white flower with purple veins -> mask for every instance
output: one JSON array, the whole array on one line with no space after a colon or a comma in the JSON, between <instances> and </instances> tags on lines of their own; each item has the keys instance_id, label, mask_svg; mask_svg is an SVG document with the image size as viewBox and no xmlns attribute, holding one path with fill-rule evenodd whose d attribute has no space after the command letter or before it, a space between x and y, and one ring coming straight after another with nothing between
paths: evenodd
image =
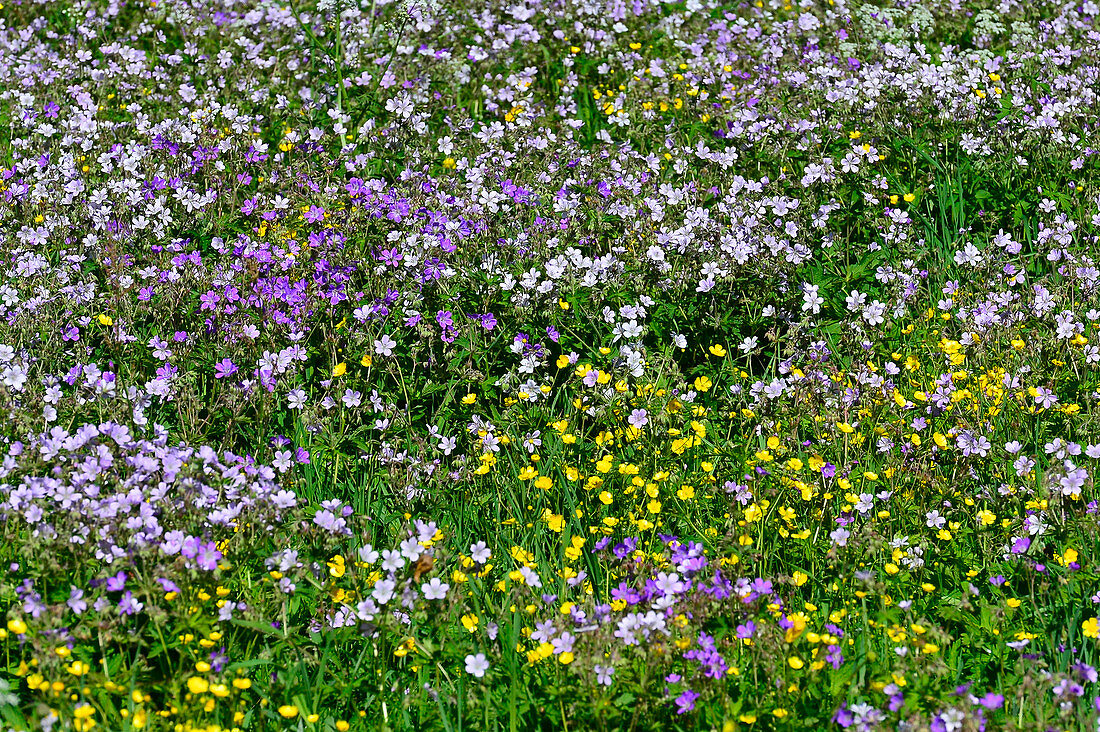
<instances>
[{"instance_id":1,"label":"white flower with purple veins","mask_svg":"<svg viewBox=\"0 0 1100 732\"><path fill-rule=\"evenodd\" d=\"M276 451L272 464L280 473L284 473L292 467L293 463L293 453L289 450L285 450L283 451Z\"/></svg>"},{"instance_id":2,"label":"white flower with purple veins","mask_svg":"<svg viewBox=\"0 0 1100 732\"><path fill-rule=\"evenodd\" d=\"M358 407L362 401L362 393L354 390L350 388L346 388L342 398L342 401L346 408L351 408Z\"/></svg>"},{"instance_id":3,"label":"white flower with purple veins","mask_svg":"<svg viewBox=\"0 0 1100 732\"><path fill-rule=\"evenodd\" d=\"M27 378L27 373L18 364L5 369L0 377L0 381L5 385L19 392L23 391Z\"/></svg>"},{"instance_id":4,"label":"white flower with purple veins","mask_svg":"<svg viewBox=\"0 0 1100 732\"><path fill-rule=\"evenodd\" d=\"M1013 463L1016 473L1019 477L1023 477L1027 476L1035 465L1035 462L1026 456L1019 456Z\"/></svg>"},{"instance_id":5,"label":"white flower with purple veins","mask_svg":"<svg viewBox=\"0 0 1100 732\"><path fill-rule=\"evenodd\" d=\"M1081 489L1088 480L1088 472L1085 468L1076 469L1073 463L1067 460L1064 464L1068 474L1059 479L1062 495L1077 497L1081 494Z\"/></svg>"},{"instance_id":6,"label":"white flower with purple veins","mask_svg":"<svg viewBox=\"0 0 1100 732\"><path fill-rule=\"evenodd\" d=\"M926 513L926 526L929 528L933 528L938 529L943 527L946 523L946 518L941 515L938 511L934 510Z\"/></svg>"},{"instance_id":7,"label":"white flower with purple veins","mask_svg":"<svg viewBox=\"0 0 1100 732\"><path fill-rule=\"evenodd\" d=\"M866 294L861 293L857 290L853 289L845 299L846 306L850 312L857 312L862 308L867 298Z\"/></svg>"},{"instance_id":8,"label":"white flower with purple veins","mask_svg":"<svg viewBox=\"0 0 1100 732\"><path fill-rule=\"evenodd\" d=\"M965 264L974 267L978 266L984 259L981 253L972 243L967 243L962 251L956 251L954 258L955 263L961 265Z\"/></svg>"},{"instance_id":9,"label":"white flower with purple veins","mask_svg":"<svg viewBox=\"0 0 1100 732\"><path fill-rule=\"evenodd\" d=\"M294 389L288 393L288 406L292 409L299 410L305 407L307 397L306 392L301 389Z\"/></svg>"},{"instance_id":10,"label":"white flower with purple veins","mask_svg":"<svg viewBox=\"0 0 1100 732\"><path fill-rule=\"evenodd\" d=\"M473 561L479 564L484 564L493 556L491 551L484 541L478 541L478 542L470 546L470 554Z\"/></svg>"},{"instance_id":11,"label":"white flower with purple veins","mask_svg":"<svg viewBox=\"0 0 1100 732\"><path fill-rule=\"evenodd\" d=\"M477 678L483 678L490 667L490 665L486 657L482 652L475 655L471 654L465 657L465 669L467 673Z\"/></svg>"},{"instance_id":12,"label":"white flower with purple veins","mask_svg":"<svg viewBox=\"0 0 1100 732\"><path fill-rule=\"evenodd\" d=\"M441 437L439 441L438 448L446 455L450 455L456 447L458 441L453 437Z\"/></svg>"},{"instance_id":13,"label":"white flower with purple veins","mask_svg":"<svg viewBox=\"0 0 1100 732\"><path fill-rule=\"evenodd\" d=\"M677 573L667 573L661 572L658 575L654 584L660 591L666 595L679 594L685 589L685 583L683 583Z\"/></svg>"},{"instance_id":14,"label":"white flower with purple veins","mask_svg":"<svg viewBox=\"0 0 1100 732\"><path fill-rule=\"evenodd\" d=\"M383 579L376 583L373 589L372 594L373 598L380 604L385 605L393 597L396 586L396 582L391 579Z\"/></svg>"},{"instance_id":15,"label":"white flower with purple veins","mask_svg":"<svg viewBox=\"0 0 1100 732\"><path fill-rule=\"evenodd\" d=\"M1035 403L1043 408L1048 409L1058 402L1058 398L1054 391L1046 389L1042 387L1036 387L1034 399Z\"/></svg>"},{"instance_id":16,"label":"white flower with purple veins","mask_svg":"<svg viewBox=\"0 0 1100 732\"><path fill-rule=\"evenodd\" d=\"M564 632L560 637L552 640L551 644L556 654L567 653L572 652L576 638L571 632Z\"/></svg>"},{"instance_id":17,"label":"white flower with purple veins","mask_svg":"<svg viewBox=\"0 0 1100 732\"><path fill-rule=\"evenodd\" d=\"M636 429L640 429L649 423L648 412L643 409L634 409L628 419L629 424Z\"/></svg>"},{"instance_id":18,"label":"white flower with purple veins","mask_svg":"<svg viewBox=\"0 0 1100 732\"><path fill-rule=\"evenodd\" d=\"M389 572L394 572L405 566L405 561L400 552L386 549L382 551L382 555L383 561L382 565L383 569Z\"/></svg>"},{"instance_id":19,"label":"white flower with purple veins","mask_svg":"<svg viewBox=\"0 0 1100 732\"><path fill-rule=\"evenodd\" d=\"M542 586L541 579L535 571L529 567L521 567L519 571L525 582L529 586L538 588Z\"/></svg>"},{"instance_id":20,"label":"white flower with purple veins","mask_svg":"<svg viewBox=\"0 0 1100 732\"><path fill-rule=\"evenodd\" d=\"M538 429L532 433L526 436L523 440L523 445L529 454L533 454L542 444L541 433Z\"/></svg>"},{"instance_id":21,"label":"white flower with purple veins","mask_svg":"<svg viewBox=\"0 0 1100 732\"><path fill-rule=\"evenodd\" d=\"M442 582L438 577L434 577L428 582L421 584L421 591L426 599L431 600L441 600L445 598L450 586L446 583Z\"/></svg>"},{"instance_id":22,"label":"white flower with purple veins","mask_svg":"<svg viewBox=\"0 0 1100 732\"><path fill-rule=\"evenodd\" d=\"M803 300L802 311L811 311L814 315L820 313L821 306L824 302L824 298L819 295L819 285L803 285Z\"/></svg>"},{"instance_id":23,"label":"white flower with purple veins","mask_svg":"<svg viewBox=\"0 0 1100 732\"><path fill-rule=\"evenodd\" d=\"M393 349L398 343L392 339L388 335L384 335L378 340L374 341L374 349L375 353L388 357L392 355Z\"/></svg>"},{"instance_id":24,"label":"white flower with purple veins","mask_svg":"<svg viewBox=\"0 0 1100 732\"><path fill-rule=\"evenodd\" d=\"M614 667L610 666L605 667L598 664L594 666L597 683L601 685L608 686L612 685L613 677L615 671Z\"/></svg>"},{"instance_id":25,"label":"white flower with purple veins","mask_svg":"<svg viewBox=\"0 0 1100 732\"><path fill-rule=\"evenodd\" d=\"M285 490L281 490L273 496L272 501L277 508L293 508L297 503L297 496L293 492Z\"/></svg>"},{"instance_id":26,"label":"white flower with purple veins","mask_svg":"<svg viewBox=\"0 0 1100 732\"><path fill-rule=\"evenodd\" d=\"M422 553L422 548L418 540L414 537L410 537L402 542L400 546L401 555L410 561L418 559Z\"/></svg>"},{"instance_id":27,"label":"white flower with purple veins","mask_svg":"<svg viewBox=\"0 0 1100 732\"><path fill-rule=\"evenodd\" d=\"M862 317L866 320L869 325L874 326L881 325L884 321L884 317L886 305L878 300L874 300L871 304L867 305L863 310Z\"/></svg>"},{"instance_id":28,"label":"white flower with purple veins","mask_svg":"<svg viewBox=\"0 0 1100 732\"><path fill-rule=\"evenodd\" d=\"M1025 518L1025 527L1030 535L1034 536L1044 534L1049 527L1043 521L1041 517L1037 514L1031 514Z\"/></svg>"},{"instance_id":29,"label":"white flower with purple veins","mask_svg":"<svg viewBox=\"0 0 1100 732\"><path fill-rule=\"evenodd\" d=\"M369 598L358 602L356 609L356 617L360 620L366 622L373 620L375 615L380 611L378 605L373 599Z\"/></svg>"},{"instance_id":30,"label":"white flower with purple veins","mask_svg":"<svg viewBox=\"0 0 1100 732\"><path fill-rule=\"evenodd\" d=\"M499 452L500 449L499 444L499 439L491 433L487 433L482 439L482 452Z\"/></svg>"},{"instance_id":31,"label":"white flower with purple veins","mask_svg":"<svg viewBox=\"0 0 1100 732\"><path fill-rule=\"evenodd\" d=\"M843 547L847 545L848 538L850 537L850 532L844 528L838 528L830 533L830 537L837 546Z\"/></svg>"},{"instance_id":32,"label":"white flower with purple veins","mask_svg":"<svg viewBox=\"0 0 1100 732\"><path fill-rule=\"evenodd\" d=\"M386 106L387 111L395 113L406 119L411 116L414 108L414 104L410 95L404 92L398 96L387 101Z\"/></svg>"},{"instance_id":33,"label":"white flower with purple veins","mask_svg":"<svg viewBox=\"0 0 1100 732\"><path fill-rule=\"evenodd\" d=\"M371 544L366 544L358 550L358 555L359 561L369 565L374 564L379 558L379 552L374 549Z\"/></svg>"},{"instance_id":34,"label":"white flower with purple veins","mask_svg":"<svg viewBox=\"0 0 1100 732\"><path fill-rule=\"evenodd\" d=\"M759 339L754 336L746 337L738 346L739 350L746 354L756 349L759 343Z\"/></svg>"}]
</instances>

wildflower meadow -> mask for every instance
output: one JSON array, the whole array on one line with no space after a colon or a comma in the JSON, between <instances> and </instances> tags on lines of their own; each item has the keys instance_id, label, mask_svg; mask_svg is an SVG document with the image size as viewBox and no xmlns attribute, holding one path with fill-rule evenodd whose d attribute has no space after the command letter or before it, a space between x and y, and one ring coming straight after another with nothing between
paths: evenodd
<instances>
[{"instance_id":1,"label":"wildflower meadow","mask_svg":"<svg viewBox=\"0 0 1100 732\"><path fill-rule=\"evenodd\" d=\"M1083 0L0 0L0 723L7 730L227 732L241 730L563 730L1097 730L1100 716L1100 263L1100 4Z\"/></svg>"}]
</instances>

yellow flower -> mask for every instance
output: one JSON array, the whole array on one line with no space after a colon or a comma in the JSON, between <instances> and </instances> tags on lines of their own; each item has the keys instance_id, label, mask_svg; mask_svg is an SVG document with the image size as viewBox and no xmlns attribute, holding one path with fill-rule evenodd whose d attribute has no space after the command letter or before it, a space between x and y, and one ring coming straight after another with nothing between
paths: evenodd
<instances>
[{"instance_id":1,"label":"yellow flower","mask_svg":"<svg viewBox=\"0 0 1100 732\"><path fill-rule=\"evenodd\" d=\"M240 690L246 690L250 688L252 684L250 679L241 677L233 679L232 684L234 687Z\"/></svg>"},{"instance_id":2,"label":"yellow flower","mask_svg":"<svg viewBox=\"0 0 1100 732\"><path fill-rule=\"evenodd\" d=\"M711 354L718 357L724 357L727 352L723 346L719 344L715 344L708 349Z\"/></svg>"},{"instance_id":3,"label":"yellow flower","mask_svg":"<svg viewBox=\"0 0 1100 732\"><path fill-rule=\"evenodd\" d=\"M287 719L291 719L297 717L299 712L298 708L293 705L282 705L277 710L280 715L281 716Z\"/></svg>"},{"instance_id":4,"label":"yellow flower","mask_svg":"<svg viewBox=\"0 0 1100 732\"><path fill-rule=\"evenodd\" d=\"M1082 631L1085 636L1091 638L1096 638L1100 637L1100 620L1095 617L1087 620L1082 623Z\"/></svg>"},{"instance_id":5,"label":"yellow flower","mask_svg":"<svg viewBox=\"0 0 1100 732\"><path fill-rule=\"evenodd\" d=\"M113 319L109 316L105 314L100 314L97 319L100 324L104 326L111 326L113 323Z\"/></svg>"},{"instance_id":6,"label":"yellow flower","mask_svg":"<svg viewBox=\"0 0 1100 732\"><path fill-rule=\"evenodd\" d=\"M27 633L27 625L21 619L13 619L8 622L7 628L12 634L21 635Z\"/></svg>"},{"instance_id":7,"label":"yellow flower","mask_svg":"<svg viewBox=\"0 0 1100 732\"><path fill-rule=\"evenodd\" d=\"M564 652L559 657L559 662L564 665L568 665L570 663L574 660L574 654L570 652Z\"/></svg>"},{"instance_id":8,"label":"yellow flower","mask_svg":"<svg viewBox=\"0 0 1100 732\"><path fill-rule=\"evenodd\" d=\"M700 376L694 380L694 385L695 389L701 392L707 392L713 385L710 379L705 376Z\"/></svg>"},{"instance_id":9,"label":"yellow flower","mask_svg":"<svg viewBox=\"0 0 1100 732\"><path fill-rule=\"evenodd\" d=\"M550 529L556 533L561 533L564 527L564 516L552 513L549 509L546 509L543 517L547 522Z\"/></svg>"},{"instance_id":10,"label":"yellow flower","mask_svg":"<svg viewBox=\"0 0 1100 732\"><path fill-rule=\"evenodd\" d=\"M346 373L347 367L346 362L341 362L334 367L333 373L333 377L338 377L342 376Z\"/></svg>"},{"instance_id":11,"label":"yellow flower","mask_svg":"<svg viewBox=\"0 0 1100 732\"><path fill-rule=\"evenodd\" d=\"M346 571L346 567L344 557L340 555L334 555L328 563L329 573L332 577L337 578L343 577Z\"/></svg>"},{"instance_id":12,"label":"yellow flower","mask_svg":"<svg viewBox=\"0 0 1100 732\"><path fill-rule=\"evenodd\" d=\"M192 694L199 694L204 693L209 690L209 683L207 680L200 677L190 677L187 681L187 687Z\"/></svg>"},{"instance_id":13,"label":"yellow flower","mask_svg":"<svg viewBox=\"0 0 1100 732\"><path fill-rule=\"evenodd\" d=\"M788 657L788 665L793 669L798 670L804 667L804 662L799 657L795 656Z\"/></svg>"},{"instance_id":14,"label":"yellow flower","mask_svg":"<svg viewBox=\"0 0 1100 732\"><path fill-rule=\"evenodd\" d=\"M477 395L473 393L469 393L461 399L463 404L467 405L471 405L475 403L477 399Z\"/></svg>"}]
</instances>

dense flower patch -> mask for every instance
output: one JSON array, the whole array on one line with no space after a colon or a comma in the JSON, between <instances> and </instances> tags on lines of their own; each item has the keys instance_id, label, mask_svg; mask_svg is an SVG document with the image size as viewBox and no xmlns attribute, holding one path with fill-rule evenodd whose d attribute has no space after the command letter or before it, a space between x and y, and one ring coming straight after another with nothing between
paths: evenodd
<instances>
[{"instance_id":1,"label":"dense flower patch","mask_svg":"<svg viewBox=\"0 0 1100 732\"><path fill-rule=\"evenodd\" d=\"M1096 4L638 0L365 2L20 0L0 6L0 612L0 716L10 729L75 730L621 729L1086 729L1098 725L1100 372L1100 191L1097 152L1100 9Z\"/></svg>"}]
</instances>

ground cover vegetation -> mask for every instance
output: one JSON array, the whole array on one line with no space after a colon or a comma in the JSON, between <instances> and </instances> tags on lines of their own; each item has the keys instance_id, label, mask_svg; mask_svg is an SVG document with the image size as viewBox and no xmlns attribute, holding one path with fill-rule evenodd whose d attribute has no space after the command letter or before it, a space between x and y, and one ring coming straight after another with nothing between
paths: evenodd
<instances>
[{"instance_id":1,"label":"ground cover vegetation","mask_svg":"<svg viewBox=\"0 0 1100 732\"><path fill-rule=\"evenodd\" d=\"M1095 2L508 0L396 3L383 0L5 0L0 7L0 510L0 719L15 730L905 729L1094 729L1098 716L1100 375L1098 107L1100 8Z\"/></svg>"}]
</instances>

